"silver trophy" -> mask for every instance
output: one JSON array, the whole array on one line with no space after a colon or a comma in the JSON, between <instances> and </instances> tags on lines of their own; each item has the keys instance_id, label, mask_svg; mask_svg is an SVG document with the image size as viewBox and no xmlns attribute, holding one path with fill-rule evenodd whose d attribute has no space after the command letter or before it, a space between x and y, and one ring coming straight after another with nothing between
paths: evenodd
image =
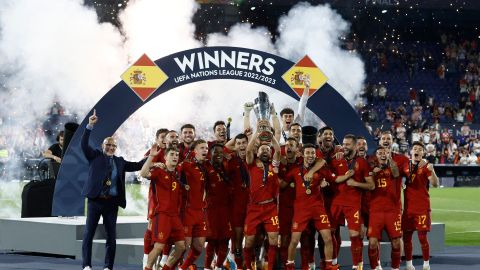
<instances>
[{"instance_id":1,"label":"silver trophy","mask_svg":"<svg viewBox=\"0 0 480 270\"><path fill-rule=\"evenodd\" d=\"M271 104L269 101L268 95L264 92L259 92L258 98L255 98L253 108L257 118L258 123L259 135L259 140L264 141L271 142L273 135L269 122L271 114Z\"/></svg>"}]
</instances>

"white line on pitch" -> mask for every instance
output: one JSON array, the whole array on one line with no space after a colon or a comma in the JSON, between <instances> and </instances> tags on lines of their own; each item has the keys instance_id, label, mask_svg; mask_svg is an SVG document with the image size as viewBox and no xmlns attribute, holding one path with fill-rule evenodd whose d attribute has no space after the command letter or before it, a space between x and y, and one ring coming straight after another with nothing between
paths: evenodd
<instances>
[{"instance_id":1,"label":"white line on pitch","mask_svg":"<svg viewBox=\"0 0 480 270\"><path fill-rule=\"evenodd\" d=\"M432 209L432 211L437 211L454 212L458 212L469 213L473 213L480 214L480 211L463 210L447 209Z\"/></svg>"},{"instance_id":2,"label":"white line on pitch","mask_svg":"<svg viewBox=\"0 0 480 270\"><path fill-rule=\"evenodd\" d=\"M460 231L462 232L458 232L446 233L447 234L456 234L471 233L480 233L480 231Z\"/></svg>"}]
</instances>

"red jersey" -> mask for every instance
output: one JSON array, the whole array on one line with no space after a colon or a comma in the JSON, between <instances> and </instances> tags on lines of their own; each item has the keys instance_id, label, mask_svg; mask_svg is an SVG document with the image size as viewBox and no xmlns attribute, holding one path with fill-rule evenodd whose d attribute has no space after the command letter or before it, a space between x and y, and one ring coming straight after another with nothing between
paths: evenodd
<instances>
[{"instance_id":1,"label":"red jersey","mask_svg":"<svg viewBox=\"0 0 480 270\"><path fill-rule=\"evenodd\" d=\"M238 201L248 202L249 190L249 184L250 184L248 168L246 162L237 155L233 155L231 159L227 161L227 171L229 179L231 183L232 191L232 200L234 203Z\"/></svg>"},{"instance_id":2,"label":"red jersey","mask_svg":"<svg viewBox=\"0 0 480 270\"><path fill-rule=\"evenodd\" d=\"M209 163L208 170L208 180L206 184L206 192L207 208L213 208L223 206L227 206L231 200L231 183L226 169L222 168L216 168Z\"/></svg>"},{"instance_id":3,"label":"red jersey","mask_svg":"<svg viewBox=\"0 0 480 270\"><path fill-rule=\"evenodd\" d=\"M323 175L328 176L325 180L331 184L327 187L322 189L323 197L327 209L329 204L330 205L336 192L337 187L335 181L336 176L332 167L332 162L335 158L336 153L341 151L341 147L334 146L331 151L327 152L322 152L320 147L316 149L316 157L324 159L326 163L320 170Z\"/></svg>"},{"instance_id":4,"label":"red jersey","mask_svg":"<svg viewBox=\"0 0 480 270\"><path fill-rule=\"evenodd\" d=\"M164 150L163 148L159 150L158 154L154 157L153 156L152 163L155 163L160 162L165 164L166 160L165 162L165 148Z\"/></svg>"},{"instance_id":5,"label":"red jersey","mask_svg":"<svg viewBox=\"0 0 480 270\"><path fill-rule=\"evenodd\" d=\"M337 176L343 175L350 169L354 169L354 175L351 177L356 181L361 183L365 182L365 178L370 176L371 172L368 163L364 158L356 157L349 161L344 158L340 159L332 159L332 168L334 172ZM345 183L348 181L344 181L344 182L336 184L336 191L335 195L333 199L333 204L348 206L360 206L361 202L362 190L358 188L349 186Z\"/></svg>"},{"instance_id":6,"label":"red jersey","mask_svg":"<svg viewBox=\"0 0 480 270\"><path fill-rule=\"evenodd\" d=\"M250 200L249 202L253 204L271 199L276 199L278 194L279 187L278 180L278 174L274 172L271 165L268 166L268 170L265 174L266 178L264 179L264 168L258 167L257 164L257 159L253 163L248 165L248 168L250 176Z\"/></svg>"},{"instance_id":7,"label":"red jersey","mask_svg":"<svg viewBox=\"0 0 480 270\"><path fill-rule=\"evenodd\" d=\"M402 179L402 177L406 177L406 178L410 175L405 174L405 172L401 169L403 168L409 164L409 158L402 154L396 153L392 153L392 159L396 164L399 169L400 176L395 180L398 180L400 182ZM399 195L398 198L398 202L401 206L401 195Z\"/></svg>"},{"instance_id":8,"label":"red jersey","mask_svg":"<svg viewBox=\"0 0 480 270\"><path fill-rule=\"evenodd\" d=\"M169 215L178 215L181 199L181 194L180 190L181 185L179 181L179 175L178 171L170 172L160 168L156 168L151 173L151 184L153 197L154 214L163 213Z\"/></svg>"},{"instance_id":9,"label":"red jersey","mask_svg":"<svg viewBox=\"0 0 480 270\"><path fill-rule=\"evenodd\" d=\"M165 149L164 148L160 148L157 144L157 151L158 151L157 155L154 156L152 160L152 163L161 162L161 163L165 163L164 153ZM150 153L150 148L145 154L144 156L147 157Z\"/></svg>"},{"instance_id":10,"label":"red jersey","mask_svg":"<svg viewBox=\"0 0 480 270\"><path fill-rule=\"evenodd\" d=\"M365 213L369 213L370 209L371 193L371 191L365 190L363 190L361 205L362 203L362 212ZM378 162L377 157L374 155L368 155L367 154L366 159L368 163L370 171L371 170L375 167ZM399 181L400 183L402 182L400 181Z\"/></svg>"},{"instance_id":11,"label":"red jersey","mask_svg":"<svg viewBox=\"0 0 480 270\"><path fill-rule=\"evenodd\" d=\"M303 178L308 171L302 164L291 169L287 174L286 178L295 183L295 204L297 209L299 205L308 207L318 204L324 205L322 193L320 187L321 182L325 178L321 170L314 173L313 178L309 185L310 194L307 194L307 188L305 185Z\"/></svg>"},{"instance_id":12,"label":"red jersey","mask_svg":"<svg viewBox=\"0 0 480 270\"><path fill-rule=\"evenodd\" d=\"M400 174L399 178L401 178L403 176L407 177L409 176L401 173L403 173L401 169L402 168L403 168L409 164L409 158L402 154L396 153L392 153L392 160L396 162L398 169L399 167Z\"/></svg>"},{"instance_id":13,"label":"red jersey","mask_svg":"<svg viewBox=\"0 0 480 270\"><path fill-rule=\"evenodd\" d=\"M186 181L185 185L188 185L188 190L186 190L185 203L185 207L187 207L195 210L199 210L205 208L205 199L204 201L205 193L205 184L208 176L207 173L207 167L206 162L202 163L198 163L194 160L192 161L187 161L183 162L180 166L180 170L182 174L184 174Z\"/></svg>"},{"instance_id":14,"label":"red jersey","mask_svg":"<svg viewBox=\"0 0 480 270\"><path fill-rule=\"evenodd\" d=\"M179 148L179 162L183 162L184 160L193 158L194 155L193 150L192 150L183 143L179 143L178 150Z\"/></svg>"},{"instance_id":15,"label":"red jersey","mask_svg":"<svg viewBox=\"0 0 480 270\"><path fill-rule=\"evenodd\" d=\"M398 199L400 197L402 184L401 180L393 178L392 172L390 168L385 168L375 174L374 178L375 188L373 191L370 191L370 212L388 212L399 211L401 208Z\"/></svg>"},{"instance_id":16,"label":"red jersey","mask_svg":"<svg viewBox=\"0 0 480 270\"><path fill-rule=\"evenodd\" d=\"M154 211L154 203L153 203L155 199L153 193L153 183L151 182L148 193L148 218L150 218L155 214ZM157 151L159 151L155 157L153 157L152 162L152 163L157 162L159 162L158 160L161 158L163 160L160 162L165 163L163 149L161 148L157 145ZM148 157L150 153L150 149L143 155L146 157Z\"/></svg>"},{"instance_id":17,"label":"red jersey","mask_svg":"<svg viewBox=\"0 0 480 270\"><path fill-rule=\"evenodd\" d=\"M281 164L279 168L279 177L288 184L285 188L279 190L279 207L281 208L285 207L290 208L294 208L295 192L295 187L296 185L294 179L289 177L288 176L291 170L299 166L303 163L303 159L297 158L294 163L288 163L285 165Z\"/></svg>"},{"instance_id":18,"label":"red jersey","mask_svg":"<svg viewBox=\"0 0 480 270\"><path fill-rule=\"evenodd\" d=\"M430 202L428 189L430 183L428 177L432 176L431 175L431 171L427 169L427 165L416 169L414 165L409 163L405 166L404 166L402 171L408 176L406 183L406 188L404 191L404 211L408 214L423 214L430 211Z\"/></svg>"}]
</instances>

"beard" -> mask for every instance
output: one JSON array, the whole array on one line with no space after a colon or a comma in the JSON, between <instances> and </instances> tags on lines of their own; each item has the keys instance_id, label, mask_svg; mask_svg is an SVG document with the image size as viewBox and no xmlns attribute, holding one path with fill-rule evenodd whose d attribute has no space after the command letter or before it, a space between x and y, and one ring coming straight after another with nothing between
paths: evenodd
<instances>
[{"instance_id":1,"label":"beard","mask_svg":"<svg viewBox=\"0 0 480 270\"><path fill-rule=\"evenodd\" d=\"M259 156L260 161L261 161L265 163L270 161L270 156L268 155L263 155L263 154Z\"/></svg>"}]
</instances>

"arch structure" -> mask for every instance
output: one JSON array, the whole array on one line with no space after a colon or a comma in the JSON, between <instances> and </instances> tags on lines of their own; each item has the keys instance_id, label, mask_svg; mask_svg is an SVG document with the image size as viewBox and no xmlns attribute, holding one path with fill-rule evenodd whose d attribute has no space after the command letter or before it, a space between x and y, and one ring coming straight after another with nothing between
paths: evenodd
<instances>
[{"instance_id":1,"label":"arch structure","mask_svg":"<svg viewBox=\"0 0 480 270\"><path fill-rule=\"evenodd\" d=\"M328 125L334 129L337 137L341 138L346 134L351 133L366 137L369 145L374 145L373 139L352 106L333 88L327 82L327 78L307 55L296 63L281 57L265 52L239 47L203 47L175 53L152 62L145 54L122 74L122 80L103 96L94 107L98 115L102 116L102 121L92 132L90 138L91 144L100 146L104 138L114 133L128 117L145 104L160 95L177 87L198 81L218 79L233 79L249 81L271 87L298 100L304 88L301 76L310 76L311 84L310 96L307 107ZM84 215L84 198L80 195L88 173L88 163L81 150L81 137L88 122L88 116L93 113L93 107L73 136L62 160L56 183L52 208L52 216L79 216Z\"/></svg>"}]
</instances>

